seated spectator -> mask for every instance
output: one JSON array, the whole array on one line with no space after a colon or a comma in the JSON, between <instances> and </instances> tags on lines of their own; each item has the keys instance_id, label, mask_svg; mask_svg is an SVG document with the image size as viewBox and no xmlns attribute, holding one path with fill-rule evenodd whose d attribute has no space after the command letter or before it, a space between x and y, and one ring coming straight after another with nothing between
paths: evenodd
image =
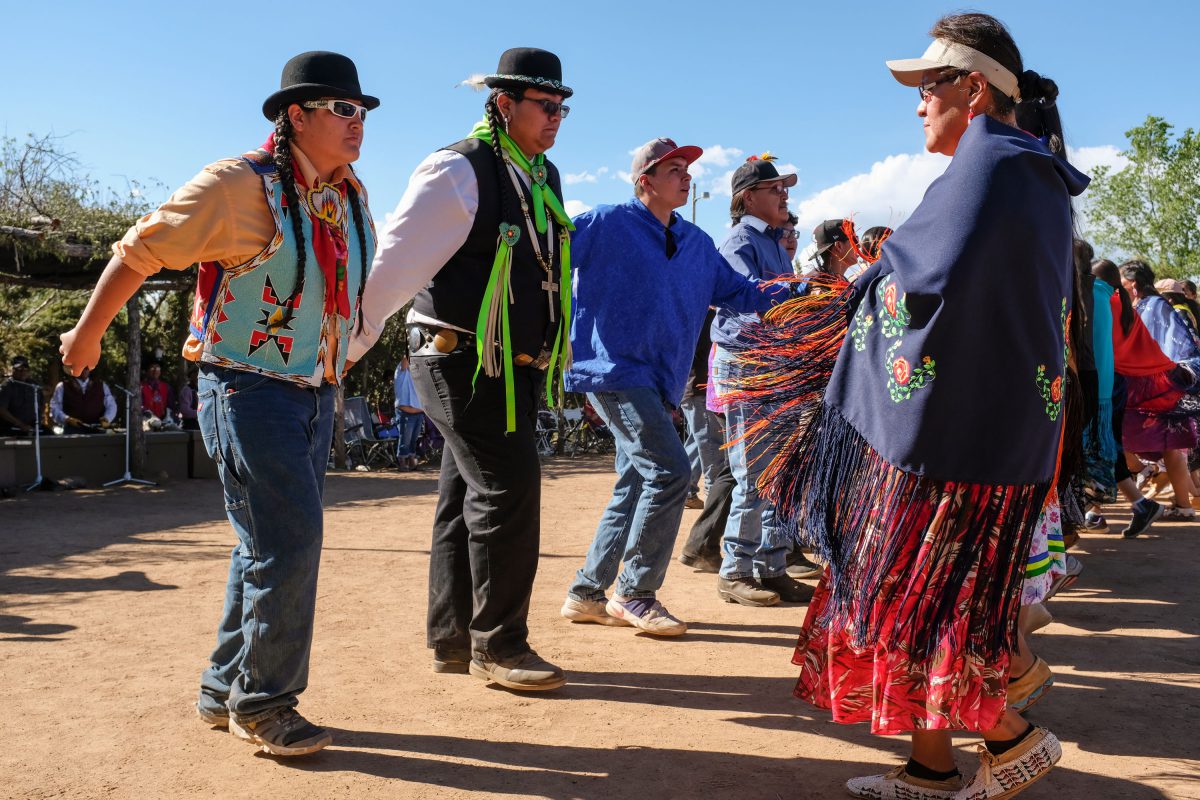
<instances>
[{"instance_id":1,"label":"seated spectator","mask_svg":"<svg viewBox=\"0 0 1200 800\"><path fill-rule=\"evenodd\" d=\"M155 361L151 361L147 368L146 377L141 386L143 411L147 411L160 421L166 421L176 405L175 396L171 386L161 380L161 365Z\"/></svg>"},{"instance_id":2,"label":"seated spectator","mask_svg":"<svg viewBox=\"0 0 1200 800\"><path fill-rule=\"evenodd\" d=\"M181 427L185 430L199 430L197 414L198 410L197 379L197 372L189 369L187 380L181 387L178 394L178 409L181 421Z\"/></svg>"},{"instance_id":3,"label":"seated spectator","mask_svg":"<svg viewBox=\"0 0 1200 800\"><path fill-rule=\"evenodd\" d=\"M25 384L30 383L28 360L23 356L15 356L11 362L12 376L0 385L0 435L25 435L33 433L37 412L34 395L37 389Z\"/></svg>"},{"instance_id":4,"label":"seated spectator","mask_svg":"<svg viewBox=\"0 0 1200 800\"><path fill-rule=\"evenodd\" d=\"M64 433L75 434L95 433L111 425L117 414L117 406L109 388L103 380L91 377L91 370L85 367L78 377L68 376L56 385L50 401L50 414L54 423L64 428Z\"/></svg>"}]
</instances>

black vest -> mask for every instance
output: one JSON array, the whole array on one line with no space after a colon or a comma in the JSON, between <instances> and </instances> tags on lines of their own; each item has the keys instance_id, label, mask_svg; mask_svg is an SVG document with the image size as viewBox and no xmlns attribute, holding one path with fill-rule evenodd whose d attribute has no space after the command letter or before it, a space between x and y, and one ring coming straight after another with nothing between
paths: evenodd
<instances>
[{"instance_id":1,"label":"black vest","mask_svg":"<svg viewBox=\"0 0 1200 800\"><path fill-rule=\"evenodd\" d=\"M104 414L104 388L102 382L94 377L89 380L86 392L82 391L78 382L69 378L63 380L63 389L62 410L67 415L89 424L97 424Z\"/></svg>"},{"instance_id":2,"label":"black vest","mask_svg":"<svg viewBox=\"0 0 1200 800\"><path fill-rule=\"evenodd\" d=\"M501 220L501 196L495 156L489 144L478 139L467 139L445 148L464 155L474 170L478 186L479 203L472 228L465 242L414 299L414 308L418 313L474 332L495 256ZM546 291L541 287L547 276L535 257L527 222L521 212L512 182L506 174L509 205L507 222L520 228L521 237L513 251L511 286L515 302L510 306L510 329L515 352L536 356L547 340L550 323ZM560 199L562 195L558 169L547 160L547 184ZM548 211L549 222L547 235L539 236L542 255L548 252L547 236L556 234L558 229ZM556 238L552 278L556 284L561 274L561 256ZM532 199L527 188L521 183L521 190L532 213ZM556 319L560 312L560 295L554 293Z\"/></svg>"}]
</instances>

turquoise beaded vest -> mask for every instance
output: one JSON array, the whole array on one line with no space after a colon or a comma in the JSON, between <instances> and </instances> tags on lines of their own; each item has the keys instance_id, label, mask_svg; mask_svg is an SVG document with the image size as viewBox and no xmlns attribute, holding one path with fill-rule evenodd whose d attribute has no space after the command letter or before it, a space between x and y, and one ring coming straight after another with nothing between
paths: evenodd
<instances>
[{"instance_id":1,"label":"turquoise beaded vest","mask_svg":"<svg viewBox=\"0 0 1200 800\"><path fill-rule=\"evenodd\" d=\"M303 386L319 385L328 344L324 335L326 325L335 324L338 344L335 375L340 376L345 364L349 339L358 323L359 288L362 281L361 252L350 208L343 213L348 227L346 281L351 313L348 319L325 311L323 274L311 242L311 222L306 213L302 221L306 254L304 291L299 297L290 298L297 278L297 242L283 202L283 189L269 155L259 150L243 157L262 178L266 199L275 224L275 235L263 251L246 263L229 268L210 261L201 264L189 333L202 343L200 361L229 368L258 373ZM366 261L369 267L375 251L375 231L363 194L357 197L366 230Z\"/></svg>"}]
</instances>

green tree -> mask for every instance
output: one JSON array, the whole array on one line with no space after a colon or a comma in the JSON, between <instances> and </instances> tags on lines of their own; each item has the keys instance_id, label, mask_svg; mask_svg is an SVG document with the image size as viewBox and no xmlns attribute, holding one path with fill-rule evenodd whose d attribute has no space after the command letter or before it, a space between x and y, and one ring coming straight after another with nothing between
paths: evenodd
<instances>
[{"instance_id":1,"label":"green tree","mask_svg":"<svg viewBox=\"0 0 1200 800\"><path fill-rule=\"evenodd\" d=\"M1096 168L1087 196L1089 228L1097 248L1110 250L1123 256L1142 258L1151 264L1158 276L1182 278L1200 273L1200 136L1190 128L1177 137L1172 137L1173 126L1161 117L1148 116L1143 124L1126 132L1129 148L1121 153L1129 163L1118 171L1106 166Z\"/></svg>"}]
</instances>

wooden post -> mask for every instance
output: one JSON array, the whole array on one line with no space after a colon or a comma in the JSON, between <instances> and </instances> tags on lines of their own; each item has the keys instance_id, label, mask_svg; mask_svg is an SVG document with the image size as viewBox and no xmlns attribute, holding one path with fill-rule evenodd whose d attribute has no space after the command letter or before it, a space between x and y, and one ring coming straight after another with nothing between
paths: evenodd
<instances>
[{"instance_id":1,"label":"wooden post","mask_svg":"<svg viewBox=\"0 0 1200 800\"><path fill-rule=\"evenodd\" d=\"M333 437L334 465L336 469L343 470L347 469L347 453L345 439L344 389L342 385L338 385L335 394L334 424Z\"/></svg>"},{"instance_id":2,"label":"wooden post","mask_svg":"<svg viewBox=\"0 0 1200 800\"><path fill-rule=\"evenodd\" d=\"M126 304L127 316L127 353L128 367L126 379L126 385L132 394L126 399L130 404L129 412L130 428L130 472L137 477L143 477L145 462L145 437L142 422L141 381L141 334L140 291L133 295Z\"/></svg>"}]
</instances>

